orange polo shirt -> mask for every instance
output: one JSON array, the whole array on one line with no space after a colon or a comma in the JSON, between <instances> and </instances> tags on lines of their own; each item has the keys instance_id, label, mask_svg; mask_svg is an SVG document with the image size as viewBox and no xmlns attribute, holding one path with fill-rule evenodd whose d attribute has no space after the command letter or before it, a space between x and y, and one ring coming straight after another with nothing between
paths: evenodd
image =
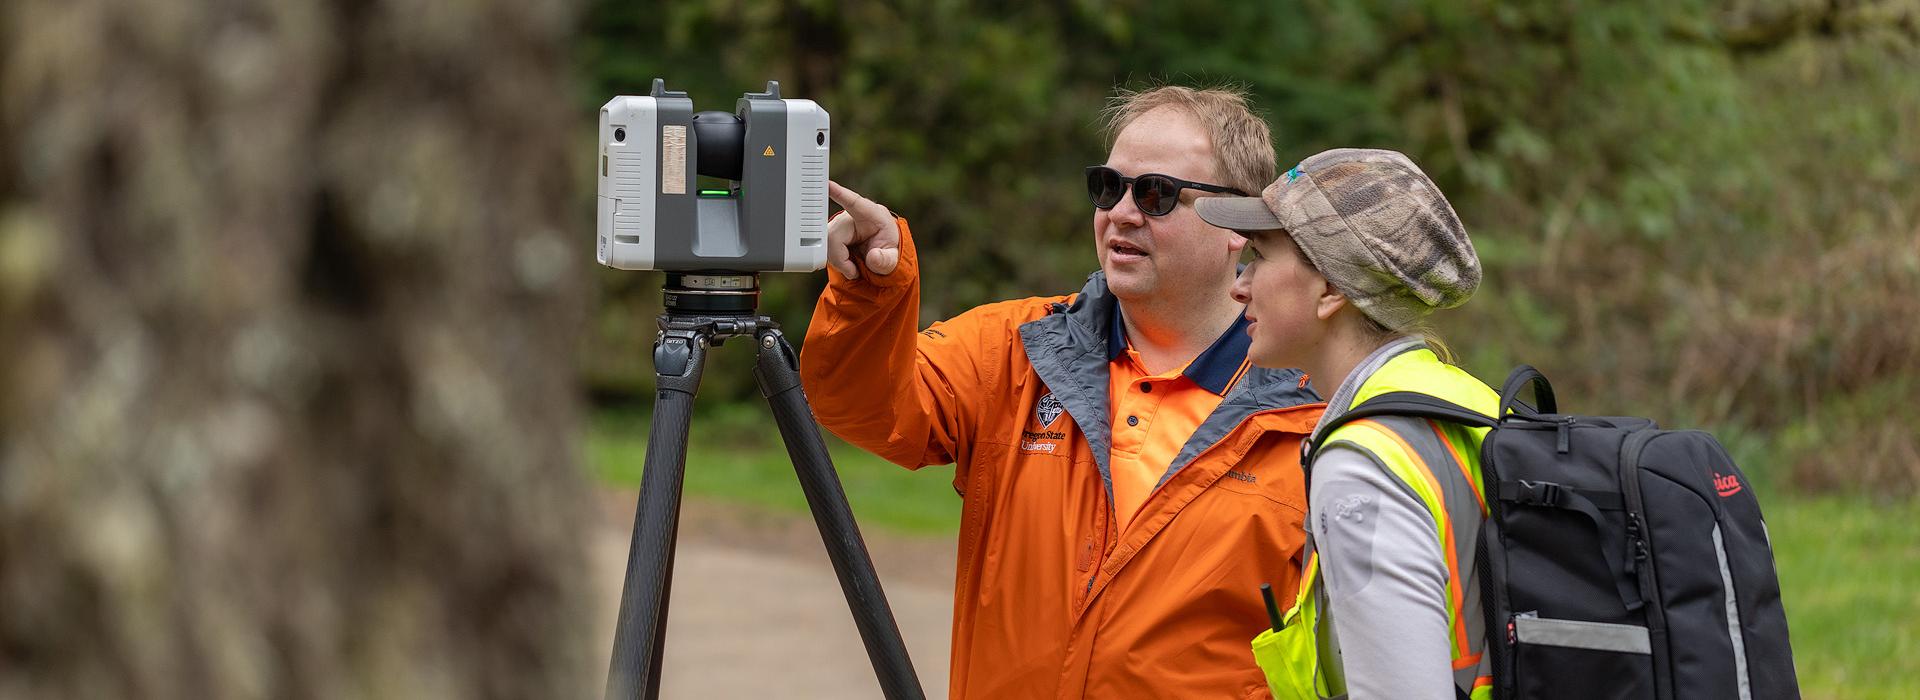
<instances>
[{"instance_id":1,"label":"orange polo shirt","mask_svg":"<svg viewBox=\"0 0 1920 700\"><path fill-rule=\"evenodd\" d=\"M1109 461L1116 521L1123 529L1159 484L1170 475L1169 468L1195 430L1215 410L1227 392L1248 369L1246 322L1242 317L1213 344L1186 365L1150 376L1125 334L1122 312L1116 307L1109 334L1109 399L1112 442Z\"/></svg>"}]
</instances>

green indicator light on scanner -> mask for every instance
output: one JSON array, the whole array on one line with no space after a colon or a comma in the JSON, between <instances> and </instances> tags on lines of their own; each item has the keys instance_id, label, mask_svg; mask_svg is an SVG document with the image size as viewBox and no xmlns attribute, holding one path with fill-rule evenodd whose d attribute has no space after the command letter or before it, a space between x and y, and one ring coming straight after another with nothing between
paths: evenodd
<instances>
[{"instance_id":1,"label":"green indicator light on scanner","mask_svg":"<svg viewBox=\"0 0 1920 700\"><path fill-rule=\"evenodd\" d=\"M704 197L726 197L730 195L729 191L724 189L700 189L697 196Z\"/></svg>"}]
</instances>

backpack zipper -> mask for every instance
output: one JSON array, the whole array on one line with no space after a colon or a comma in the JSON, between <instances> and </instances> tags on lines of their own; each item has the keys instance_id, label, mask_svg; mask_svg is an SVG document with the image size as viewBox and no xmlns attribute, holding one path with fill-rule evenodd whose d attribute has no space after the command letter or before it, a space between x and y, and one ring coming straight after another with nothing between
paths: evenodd
<instances>
[{"instance_id":1,"label":"backpack zipper","mask_svg":"<svg viewBox=\"0 0 1920 700\"><path fill-rule=\"evenodd\" d=\"M1496 696L1506 698L1515 697L1515 648L1517 640L1511 601L1508 597L1506 577L1496 577L1492 558L1503 549L1491 538L1500 537L1506 511L1504 504L1498 498L1487 498L1486 503L1489 510L1486 521L1482 525L1482 547L1476 558L1485 559L1486 581L1482 592L1483 616L1487 618L1489 628L1495 628L1495 621L1504 621L1507 631L1506 645L1497 645L1489 641L1487 653L1492 659L1492 672L1497 682ZM1494 444L1501 433L1500 428L1524 426L1524 421L1509 421L1510 416L1502 418L1500 427L1488 432L1481 445L1483 491L1489 494L1496 493L1500 469L1494 458ZM1503 562L1500 573L1506 573Z\"/></svg>"},{"instance_id":2,"label":"backpack zipper","mask_svg":"<svg viewBox=\"0 0 1920 700\"><path fill-rule=\"evenodd\" d=\"M1621 490L1625 500L1629 542L1633 549L1629 563L1636 571L1644 607L1643 614L1647 622L1654 669L1655 696L1663 700L1671 697L1670 678L1662 675L1662 668L1669 662L1666 644L1666 621L1656 568L1651 560L1651 533L1644 520L1644 505L1638 473L1642 456L1647 444L1666 432L1655 428L1644 428L1628 434L1622 443L1620 465Z\"/></svg>"}]
</instances>

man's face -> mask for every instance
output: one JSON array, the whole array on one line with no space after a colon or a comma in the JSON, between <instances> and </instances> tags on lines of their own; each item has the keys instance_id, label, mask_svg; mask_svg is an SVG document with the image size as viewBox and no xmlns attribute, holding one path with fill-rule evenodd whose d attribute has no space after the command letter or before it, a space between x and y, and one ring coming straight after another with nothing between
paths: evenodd
<instances>
[{"instance_id":1,"label":"man's face","mask_svg":"<svg viewBox=\"0 0 1920 700\"><path fill-rule=\"evenodd\" d=\"M1182 190L1180 203L1165 216L1149 216L1138 210L1130 189L1112 209L1094 211L1094 226L1098 258L1112 292L1122 301L1147 302L1156 298L1183 299L1216 292L1233 277L1238 252L1244 241L1232 232L1206 224L1192 208L1194 197L1205 194L1191 189ZM1120 132L1106 164L1128 178L1153 173L1204 183L1221 184L1210 140L1201 126L1182 110L1163 107L1144 114Z\"/></svg>"}]
</instances>

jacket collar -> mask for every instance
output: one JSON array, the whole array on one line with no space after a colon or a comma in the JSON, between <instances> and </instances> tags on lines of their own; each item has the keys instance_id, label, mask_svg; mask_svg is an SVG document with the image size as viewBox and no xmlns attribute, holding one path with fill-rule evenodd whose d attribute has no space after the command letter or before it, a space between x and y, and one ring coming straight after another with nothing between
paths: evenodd
<instances>
[{"instance_id":1,"label":"jacket collar","mask_svg":"<svg viewBox=\"0 0 1920 700\"><path fill-rule=\"evenodd\" d=\"M1050 314L1020 326L1019 333L1026 355L1036 374L1059 401L1086 438L1111 500L1109 400L1109 367L1115 346L1123 347L1113 337L1119 304L1107 287L1103 272L1097 271L1088 276L1085 286L1069 303L1054 303ZM1321 398L1303 383L1300 370L1251 368L1239 382L1230 384L1231 375L1221 380L1212 362L1201 368L1196 383L1204 380L1227 391L1220 405L1202 423L1169 466L1163 482L1257 410L1317 403ZM1232 363L1227 372L1237 371L1246 349L1243 319L1208 350L1222 365Z\"/></svg>"},{"instance_id":2,"label":"jacket collar","mask_svg":"<svg viewBox=\"0 0 1920 700\"><path fill-rule=\"evenodd\" d=\"M1019 335L1030 364L1042 382L1072 418L1086 438L1111 500L1111 482L1109 463L1112 435L1109 423L1108 368L1108 334L1118 304L1107 288L1103 271L1090 274L1084 288L1067 303L1053 303L1047 316L1020 325Z\"/></svg>"}]
</instances>

